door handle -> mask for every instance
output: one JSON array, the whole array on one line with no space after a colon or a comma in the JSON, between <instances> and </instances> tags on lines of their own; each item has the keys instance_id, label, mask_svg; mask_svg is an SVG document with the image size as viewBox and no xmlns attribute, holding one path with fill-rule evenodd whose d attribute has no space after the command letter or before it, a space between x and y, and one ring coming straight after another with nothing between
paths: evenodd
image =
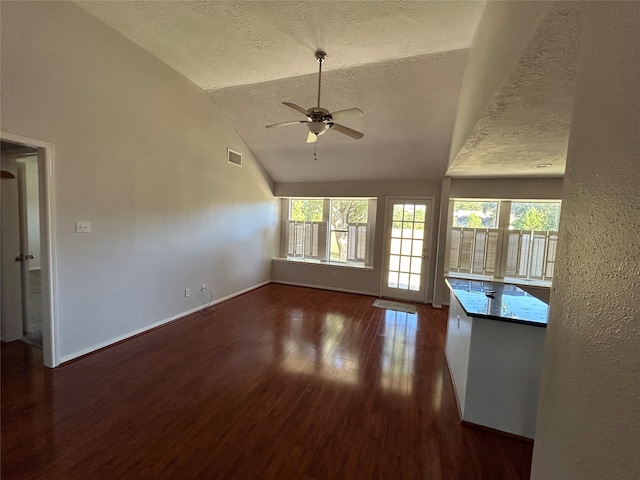
<instances>
[{"instance_id":1,"label":"door handle","mask_svg":"<svg viewBox=\"0 0 640 480\"><path fill-rule=\"evenodd\" d=\"M22 262L27 260L31 260L35 258L35 255L30 254L26 255L22 255L22 254L16 257L15 256L15 261L18 262Z\"/></svg>"},{"instance_id":2,"label":"door handle","mask_svg":"<svg viewBox=\"0 0 640 480\"><path fill-rule=\"evenodd\" d=\"M30 260L35 259L35 255L31 254L27 254L25 258L28 260Z\"/></svg>"}]
</instances>

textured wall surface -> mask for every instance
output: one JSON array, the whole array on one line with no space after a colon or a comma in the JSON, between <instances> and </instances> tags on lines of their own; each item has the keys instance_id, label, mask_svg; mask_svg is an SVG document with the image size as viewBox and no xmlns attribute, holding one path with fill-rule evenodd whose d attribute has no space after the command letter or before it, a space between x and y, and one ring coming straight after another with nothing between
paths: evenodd
<instances>
[{"instance_id":1,"label":"textured wall surface","mask_svg":"<svg viewBox=\"0 0 640 480\"><path fill-rule=\"evenodd\" d=\"M198 307L204 303L198 294L200 283L207 283L216 300L270 280L271 258L276 254L279 203L271 193L272 184L242 140L222 119L209 97L200 88L74 4L66 2L2 2L2 131L54 143L55 219L60 357L65 360ZM242 169L226 162L227 146L244 154ZM92 221L92 234L76 234L73 227L76 220ZM193 294L185 299L184 288L190 288Z\"/></svg>"},{"instance_id":2,"label":"textured wall surface","mask_svg":"<svg viewBox=\"0 0 640 480\"><path fill-rule=\"evenodd\" d=\"M586 2L584 30L577 79L564 189L557 268L551 299L533 463L532 478L538 480L640 479L640 189L640 2Z\"/></svg>"}]
</instances>

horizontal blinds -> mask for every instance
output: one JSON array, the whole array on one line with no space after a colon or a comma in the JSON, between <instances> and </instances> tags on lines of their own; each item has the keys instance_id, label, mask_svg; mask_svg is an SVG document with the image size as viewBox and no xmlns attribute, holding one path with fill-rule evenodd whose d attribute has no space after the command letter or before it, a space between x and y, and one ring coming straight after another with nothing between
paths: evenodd
<instances>
[{"instance_id":1,"label":"horizontal blinds","mask_svg":"<svg viewBox=\"0 0 640 480\"><path fill-rule=\"evenodd\" d=\"M553 278L558 237L557 231L534 231L457 227L452 227L450 231L449 246L448 271L482 275L511 277L538 280L549 280ZM501 272L501 263L504 255L504 272Z\"/></svg>"}]
</instances>

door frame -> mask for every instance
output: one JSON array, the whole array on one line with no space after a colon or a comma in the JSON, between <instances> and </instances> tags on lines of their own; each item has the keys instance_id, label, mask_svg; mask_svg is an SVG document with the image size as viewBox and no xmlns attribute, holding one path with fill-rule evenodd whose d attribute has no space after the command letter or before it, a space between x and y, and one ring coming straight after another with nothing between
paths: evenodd
<instances>
[{"instance_id":1,"label":"door frame","mask_svg":"<svg viewBox=\"0 0 640 480\"><path fill-rule=\"evenodd\" d=\"M45 367L53 368L59 365L59 351L57 302L57 272L55 226L54 167L54 144L16 134L0 131L0 139L38 149L38 156L40 221L42 284L42 316L43 338L43 363Z\"/></svg>"},{"instance_id":2,"label":"door frame","mask_svg":"<svg viewBox=\"0 0 640 480\"><path fill-rule=\"evenodd\" d=\"M429 274L431 270L432 254L434 230L434 220L435 200L435 196L411 196L393 195L385 198L385 219L384 223L383 246L380 281L380 296L382 297L385 281L385 276L388 272L388 250L390 247L390 236L393 220L389 208L391 202L397 200L422 201L430 202L431 210L426 213L428 217L425 221L425 226L429 229L427 232L428 237L426 244L425 261L423 265L424 269L424 273L423 277L424 285L423 295L420 301L426 304L428 296L428 290L430 283Z\"/></svg>"}]
</instances>

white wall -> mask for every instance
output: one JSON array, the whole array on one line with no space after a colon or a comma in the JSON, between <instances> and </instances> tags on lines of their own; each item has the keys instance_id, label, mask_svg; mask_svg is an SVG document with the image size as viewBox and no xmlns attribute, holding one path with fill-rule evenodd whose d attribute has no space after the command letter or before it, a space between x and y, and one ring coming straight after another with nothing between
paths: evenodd
<instances>
[{"instance_id":1,"label":"white wall","mask_svg":"<svg viewBox=\"0 0 640 480\"><path fill-rule=\"evenodd\" d=\"M640 478L640 189L640 2L585 2L584 24L565 179L557 268L551 298L532 473L532 479L592 480Z\"/></svg>"},{"instance_id":2,"label":"white wall","mask_svg":"<svg viewBox=\"0 0 640 480\"><path fill-rule=\"evenodd\" d=\"M275 194L282 197L377 197L376 232L374 250L374 269L364 269L313 264L303 264L298 262L274 261L272 269L272 279L276 281L370 294L379 295L383 263L384 234L385 226L385 209L386 199L390 197L415 196L434 197L434 207L431 213L431 222L432 248L429 256L427 302L432 302L432 290L437 243L438 201L440 194L440 181L391 181L387 182L326 182L304 183L276 183Z\"/></svg>"},{"instance_id":3,"label":"white wall","mask_svg":"<svg viewBox=\"0 0 640 480\"><path fill-rule=\"evenodd\" d=\"M208 96L195 85L75 5L67 2L2 2L1 55L2 131L54 143L54 188L60 358L65 360L200 306L197 292L201 283L207 283L215 298L224 297L270 280L271 259L276 253L279 204L272 194L273 185L236 133L220 118ZM244 168L226 164L226 147L244 153ZM92 234L73 233L75 220L92 221ZM191 288L193 295L185 299L184 288Z\"/></svg>"}]
</instances>

